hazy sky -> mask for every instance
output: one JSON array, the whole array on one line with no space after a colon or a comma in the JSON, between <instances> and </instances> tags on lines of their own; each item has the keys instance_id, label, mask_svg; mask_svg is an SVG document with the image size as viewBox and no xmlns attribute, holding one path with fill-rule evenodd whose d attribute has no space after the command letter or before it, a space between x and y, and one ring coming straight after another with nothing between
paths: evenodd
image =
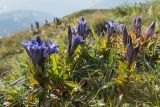
<instances>
[{"instance_id":1,"label":"hazy sky","mask_svg":"<svg viewBox=\"0 0 160 107\"><path fill-rule=\"evenodd\" d=\"M110 7L116 6L124 1L124 0L0 0L0 13L9 12L7 11L22 10L30 10L41 11L49 13L53 15L61 17L62 16L66 15L75 11L78 11L82 9L86 9L95 7L95 8L99 7L100 8L98 4L103 4L104 7L104 1L105 1L106 4L107 2L107 6ZM131 1L143 1L141 0L128 0Z\"/></svg>"}]
</instances>

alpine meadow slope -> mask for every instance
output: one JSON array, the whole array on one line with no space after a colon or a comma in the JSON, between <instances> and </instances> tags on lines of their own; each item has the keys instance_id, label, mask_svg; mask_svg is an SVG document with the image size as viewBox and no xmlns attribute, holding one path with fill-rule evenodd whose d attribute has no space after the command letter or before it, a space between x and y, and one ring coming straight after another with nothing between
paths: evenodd
<instances>
[{"instance_id":1,"label":"alpine meadow slope","mask_svg":"<svg viewBox=\"0 0 160 107\"><path fill-rule=\"evenodd\" d=\"M159 61L160 55L160 47L159 43L160 37L160 4L159 6L160 1L156 0L145 4L137 4L133 6L126 5L112 9L99 9L85 10L77 12L59 19L55 18L54 22L45 24L45 25L39 27L37 23L30 29L23 32L19 32L11 36L0 39L0 106L21 107L29 106L50 107L91 107L89 106L98 107L160 107L160 65Z\"/></svg>"}]
</instances>

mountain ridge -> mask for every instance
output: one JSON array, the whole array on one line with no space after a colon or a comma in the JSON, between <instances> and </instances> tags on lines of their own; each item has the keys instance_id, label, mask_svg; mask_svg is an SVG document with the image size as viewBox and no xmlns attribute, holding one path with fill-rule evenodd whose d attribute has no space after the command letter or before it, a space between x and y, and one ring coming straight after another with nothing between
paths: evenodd
<instances>
[{"instance_id":1,"label":"mountain ridge","mask_svg":"<svg viewBox=\"0 0 160 107\"><path fill-rule=\"evenodd\" d=\"M29 28L31 23L34 23L36 21L41 22L39 23L43 24L45 19L49 20L49 21L53 19L53 15L52 15L48 13L36 11L24 10L16 10L18 11L13 11L1 14L0 15L0 32L1 30L0 35L1 37L9 35L13 33L19 32L25 30Z\"/></svg>"}]
</instances>

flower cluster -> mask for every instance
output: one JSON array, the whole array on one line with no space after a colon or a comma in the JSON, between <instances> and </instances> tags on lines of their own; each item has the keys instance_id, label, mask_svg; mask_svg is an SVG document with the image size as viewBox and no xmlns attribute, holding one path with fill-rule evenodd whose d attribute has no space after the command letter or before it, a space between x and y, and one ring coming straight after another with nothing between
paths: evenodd
<instances>
[{"instance_id":1,"label":"flower cluster","mask_svg":"<svg viewBox=\"0 0 160 107\"><path fill-rule=\"evenodd\" d=\"M21 44L25 47L25 51L26 50L28 55L31 59L35 67L38 65L38 66L42 66L45 60L46 59L53 53L58 53L58 48L60 47L52 43L52 41L51 39L49 43L48 43L41 40L39 36L35 39L37 40L29 40L26 44L25 42L21 42Z\"/></svg>"},{"instance_id":2,"label":"flower cluster","mask_svg":"<svg viewBox=\"0 0 160 107\"><path fill-rule=\"evenodd\" d=\"M131 37L127 30L126 26L124 24L120 24L115 21L110 21L105 24L105 26L107 29L107 35L109 39L116 31L119 31L120 32L122 36L122 40L124 45L126 48L125 58L128 62L128 67L130 70L130 66L131 66L133 62L136 58L137 57L140 50L140 42L148 43L149 38L151 38L153 36L155 28L156 23L153 21L149 27L146 33L144 34L142 34L141 26L142 22L142 18L141 16L138 16L134 19L133 24L133 28L135 33L136 31L136 39L139 38L140 38L139 45L138 43L137 47L133 48L132 38Z\"/></svg>"},{"instance_id":3,"label":"flower cluster","mask_svg":"<svg viewBox=\"0 0 160 107\"><path fill-rule=\"evenodd\" d=\"M117 29L117 27L118 23L117 23L113 20L108 22L105 24L105 26L107 29L107 35L109 38L115 33L115 29Z\"/></svg>"},{"instance_id":4,"label":"flower cluster","mask_svg":"<svg viewBox=\"0 0 160 107\"><path fill-rule=\"evenodd\" d=\"M123 31L122 34L123 38L122 39L125 45L127 40L127 47L125 55L125 57L128 62L128 68L130 69L131 66L134 60L136 60L137 57L140 50L140 47L144 48L143 47L143 45L140 45L140 42L144 42L143 44L146 43L144 44L148 43L149 38L151 38L153 36L155 28L156 23L153 21L149 27L146 33L144 34L142 34L141 30L141 26L142 20L141 16L139 16L135 18L134 23L134 27L136 31L136 39L139 38L140 38L141 41L140 40L137 46L138 47L133 48L132 38L131 37L127 31L126 27L123 27Z\"/></svg>"},{"instance_id":5,"label":"flower cluster","mask_svg":"<svg viewBox=\"0 0 160 107\"><path fill-rule=\"evenodd\" d=\"M133 62L137 57L140 49L140 42L137 47L133 48L132 38L129 36L128 36L127 40L128 38L127 43L128 44L127 47L125 55L125 58L128 62L128 68L130 69Z\"/></svg>"},{"instance_id":6,"label":"flower cluster","mask_svg":"<svg viewBox=\"0 0 160 107\"><path fill-rule=\"evenodd\" d=\"M86 35L89 31L89 27L87 26L87 22L84 18L83 16L80 20L79 22L78 20L78 27L73 27L72 29L70 25L68 28L68 43L69 41L68 51L69 55L72 55L80 43L81 44L82 44ZM74 36L73 45L72 42L72 36Z\"/></svg>"},{"instance_id":7,"label":"flower cluster","mask_svg":"<svg viewBox=\"0 0 160 107\"><path fill-rule=\"evenodd\" d=\"M83 37L83 39L88 32L89 30L89 28L87 25L87 22L84 18L83 16L78 22L78 31L79 35Z\"/></svg>"},{"instance_id":8,"label":"flower cluster","mask_svg":"<svg viewBox=\"0 0 160 107\"><path fill-rule=\"evenodd\" d=\"M124 44L127 44L127 39L128 33L125 25L124 24L120 24L113 20L108 22L105 24L105 26L107 29L107 35L109 39L112 35L115 35L113 34L117 31L121 33L123 37Z\"/></svg>"}]
</instances>

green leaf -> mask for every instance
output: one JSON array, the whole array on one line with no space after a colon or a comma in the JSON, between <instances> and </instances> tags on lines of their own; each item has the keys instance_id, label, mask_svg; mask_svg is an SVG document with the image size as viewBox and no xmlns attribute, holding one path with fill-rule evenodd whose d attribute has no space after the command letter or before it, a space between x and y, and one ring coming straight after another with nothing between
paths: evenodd
<instances>
[{"instance_id":1,"label":"green leaf","mask_svg":"<svg viewBox=\"0 0 160 107\"><path fill-rule=\"evenodd\" d=\"M79 84L72 81L65 81L65 84L73 88L79 87Z\"/></svg>"},{"instance_id":2,"label":"green leaf","mask_svg":"<svg viewBox=\"0 0 160 107\"><path fill-rule=\"evenodd\" d=\"M53 68L52 68L54 72L54 74L57 74L58 76L58 70L57 61L58 63L56 56L56 54L52 54L51 56Z\"/></svg>"},{"instance_id":3,"label":"green leaf","mask_svg":"<svg viewBox=\"0 0 160 107\"><path fill-rule=\"evenodd\" d=\"M113 82L109 82L105 84L102 88L103 89L109 88L110 87L114 87L115 83Z\"/></svg>"},{"instance_id":4,"label":"green leaf","mask_svg":"<svg viewBox=\"0 0 160 107\"><path fill-rule=\"evenodd\" d=\"M127 66L126 63L119 60L119 65L122 70L126 71L127 70Z\"/></svg>"},{"instance_id":5,"label":"green leaf","mask_svg":"<svg viewBox=\"0 0 160 107\"><path fill-rule=\"evenodd\" d=\"M111 67L114 62L114 59L116 55L115 56L115 51L112 49L111 48L109 55L109 64Z\"/></svg>"},{"instance_id":6,"label":"green leaf","mask_svg":"<svg viewBox=\"0 0 160 107\"><path fill-rule=\"evenodd\" d=\"M95 40L96 41L98 41L98 37L91 24L90 23L90 28L92 33Z\"/></svg>"}]
</instances>

